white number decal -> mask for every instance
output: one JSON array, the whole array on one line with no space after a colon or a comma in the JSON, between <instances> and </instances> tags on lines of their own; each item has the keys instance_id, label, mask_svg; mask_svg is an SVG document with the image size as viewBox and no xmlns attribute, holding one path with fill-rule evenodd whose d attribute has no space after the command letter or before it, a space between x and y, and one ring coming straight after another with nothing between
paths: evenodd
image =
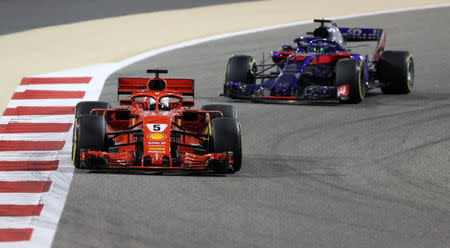
<instances>
[{"instance_id":1,"label":"white number decal","mask_svg":"<svg viewBox=\"0 0 450 248\"><path fill-rule=\"evenodd\" d=\"M152 132L162 132L166 129L168 125L166 124L147 124L147 128Z\"/></svg>"}]
</instances>

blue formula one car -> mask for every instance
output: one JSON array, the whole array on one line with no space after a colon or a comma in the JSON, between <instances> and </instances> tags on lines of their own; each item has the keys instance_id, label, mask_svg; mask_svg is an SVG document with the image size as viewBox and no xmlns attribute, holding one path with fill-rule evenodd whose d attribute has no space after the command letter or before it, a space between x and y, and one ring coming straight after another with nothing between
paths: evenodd
<instances>
[{"instance_id":1,"label":"blue formula one car","mask_svg":"<svg viewBox=\"0 0 450 248\"><path fill-rule=\"evenodd\" d=\"M258 65L253 57L246 55L233 55L228 62L226 72L223 95L227 97L249 99L255 101L274 100L337 100L343 103L360 103L365 97L367 91L376 88L380 88L384 94L407 94L412 91L414 80L414 59L409 51L384 51L386 39L386 34L382 29L366 28L338 28L337 25L328 20L313 20L321 24L312 32L308 32L308 37L295 38L296 48L284 44L282 51L272 51L272 59L273 63ZM376 41L377 45L373 56L351 53L345 45L349 42L359 42L361 41Z\"/></svg>"}]
</instances>

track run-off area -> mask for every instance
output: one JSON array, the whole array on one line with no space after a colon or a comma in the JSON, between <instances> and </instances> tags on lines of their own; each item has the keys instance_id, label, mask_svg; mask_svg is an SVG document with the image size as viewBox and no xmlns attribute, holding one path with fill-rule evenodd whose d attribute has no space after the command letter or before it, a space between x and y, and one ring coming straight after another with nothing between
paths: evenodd
<instances>
[{"instance_id":1,"label":"track run-off area","mask_svg":"<svg viewBox=\"0 0 450 248\"><path fill-rule=\"evenodd\" d=\"M383 27L388 35L386 50L411 50L416 64L416 82L412 94L397 96L374 91L360 105L342 105L330 103L272 104L255 104L243 101L231 101L220 97L226 62L230 54L250 54L261 60L261 54L281 46L313 29L315 24L291 25L235 36L219 36L208 42L190 42L143 54L120 63L99 65L32 77L22 81L2 118L0 130L0 194L16 199L12 204L5 196L0 201L0 230L12 226L23 232L18 234L10 230L9 237L18 237L25 241L0 243L0 247L48 246L61 247L137 247L160 246L183 247L189 246L240 247L246 246L267 247L448 247L450 240L449 124L450 84L447 77L450 61L444 40L448 39L450 7L389 13L336 20L340 26ZM243 169L238 174L225 176L126 172L122 173L74 171L70 161L71 132L73 107L77 101L99 99L116 103L117 76L146 76L145 69L154 67L167 68L171 77L190 77L196 80L197 107L211 103L227 103L237 106L243 131L244 157ZM370 51L370 47L355 47L354 51ZM19 209L10 205L24 205ZM63 211L64 201L68 191L67 200Z\"/></svg>"}]
</instances>

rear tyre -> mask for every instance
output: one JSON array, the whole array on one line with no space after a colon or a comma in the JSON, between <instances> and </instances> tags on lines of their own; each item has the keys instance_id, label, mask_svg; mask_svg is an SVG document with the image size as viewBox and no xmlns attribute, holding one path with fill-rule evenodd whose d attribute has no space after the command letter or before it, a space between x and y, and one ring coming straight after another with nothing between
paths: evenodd
<instances>
[{"instance_id":1,"label":"rear tyre","mask_svg":"<svg viewBox=\"0 0 450 248\"><path fill-rule=\"evenodd\" d=\"M386 51L381 54L378 64L376 68L379 81L384 85L380 88L384 94L407 94L411 92L413 88L414 80L414 63L413 56L407 51Z\"/></svg>"},{"instance_id":2,"label":"rear tyre","mask_svg":"<svg viewBox=\"0 0 450 248\"><path fill-rule=\"evenodd\" d=\"M229 60L227 65L225 78L225 82L223 90L224 90L223 94L228 97L232 97L231 88L233 87L227 82L240 82L244 84L256 84L256 77L257 67L255 59L253 57L246 55L233 55Z\"/></svg>"},{"instance_id":3,"label":"rear tyre","mask_svg":"<svg viewBox=\"0 0 450 248\"><path fill-rule=\"evenodd\" d=\"M240 127L239 123L235 119L231 118L216 118L211 121L211 149L213 153L233 152L233 169L230 173L238 172L241 168L242 162L242 147Z\"/></svg>"},{"instance_id":4,"label":"rear tyre","mask_svg":"<svg viewBox=\"0 0 450 248\"><path fill-rule=\"evenodd\" d=\"M81 168L80 156L80 152L82 149L87 150L101 151L105 151L107 142L106 122L103 116L95 115L80 115L76 120L74 127L74 137L72 149L72 159L73 163L76 168Z\"/></svg>"},{"instance_id":5,"label":"rear tyre","mask_svg":"<svg viewBox=\"0 0 450 248\"><path fill-rule=\"evenodd\" d=\"M338 86L348 85L349 90L347 99L340 99L339 101L342 103L360 103L365 97L366 92L364 74L362 63L361 61L356 59L350 58L346 58L338 61L336 65L336 88L340 87Z\"/></svg>"},{"instance_id":6,"label":"rear tyre","mask_svg":"<svg viewBox=\"0 0 450 248\"><path fill-rule=\"evenodd\" d=\"M227 66L226 72L225 81L241 82L247 84L255 84L256 80L255 76L257 69L256 61L252 56L244 55L233 55L229 60Z\"/></svg>"},{"instance_id":7,"label":"rear tyre","mask_svg":"<svg viewBox=\"0 0 450 248\"><path fill-rule=\"evenodd\" d=\"M212 104L210 105L203 105L201 109L203 110L212 111L219 111L223 113L223 117L237 119L237 111L235 107L231 105L217 104Z\"/></svg>"}]
</instances>

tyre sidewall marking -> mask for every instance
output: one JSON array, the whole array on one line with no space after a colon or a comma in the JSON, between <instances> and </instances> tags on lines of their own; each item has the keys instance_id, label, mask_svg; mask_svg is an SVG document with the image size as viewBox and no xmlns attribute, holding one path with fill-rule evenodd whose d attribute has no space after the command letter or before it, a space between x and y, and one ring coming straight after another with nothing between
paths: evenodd
<instances>
[{"instance_id":1,"label":"tyre sidewall marking","mask_svg":"<svg viewBox=\"0 0 450 248\"><path fill-rule=\"evenodd\" d=\"M73 164L75 161L76 154L77 142L77 119L75 116L75 122L73 127L74 129L74 133L73 137L74 139L73 143L72 160Z\"/></svg>"},{"instance_id":2,"label":"tyre sidewall marking","mask_svg":"<svg viewBox=\"0 0 450 248\"><path fill-rule=\"evenodd\" d=\"M410 76L409 78L411 63L411 59L413 59L413 56L411 55L409 55L407 59L407 66L406 71L407 75L406 77L407 81L406 84L407 82L407 87L410 92L412 91L413 87L413 85L411 83Z\"/></svg>"},{"instance_id":3,"label":"tyre sidewall marking","mask_svg":"<svg viewBox=\"0 0 450 248\"><path fill-rule=\"evenodd\" d=\"M253 67L256 63L255 59L254 61L253 59L250 65L250 72L253 68Z\"/></svg>"},{"instance_id":4,"label":"tyre sidewall marking","mask_svg":"<svg viewBox=\"0 0 450 248\"><path fill-rule=\"evenodd\" d=\"M363 89L361 81L362 71L362 66L360 62L358 77L358 85L360 98L361 100L365 98L364 97L362 93L362 87Z\"/></svg>"}]
</instances>

